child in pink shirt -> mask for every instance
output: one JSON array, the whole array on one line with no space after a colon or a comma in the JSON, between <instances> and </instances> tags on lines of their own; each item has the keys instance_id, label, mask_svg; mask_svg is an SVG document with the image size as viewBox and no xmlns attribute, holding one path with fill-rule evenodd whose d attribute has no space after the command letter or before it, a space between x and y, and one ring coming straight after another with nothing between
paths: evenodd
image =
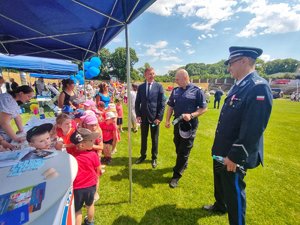
<instances>
[{"instance_id":1,"label":"child in pink shirt","mask_svg":"<svg viewBox=\"0 0 300 225\"><path fill-rule=\"evenodd\" d=\"M115 120L116 116L114 112L107 112L106 114L106 118L104 122L100 122L100 126L102 130L103 140L103 152L104 154L103 163L110 164L111 162L111 155L112 151L115 147L117 140L117 127L115 123Z\"/></svg>"},{"instance_id":2,"label":"child in pink shirt","mask_svg":"<svg viewBox=\"0 0 300 225\"><path fill-rule=\"evenodd\" d=\"M120 132L123 132L122 126L123 122L123 109L121 100L117 99L115 100L116 104L117 120L117 125Z\"/></svg>"}]
</instances>

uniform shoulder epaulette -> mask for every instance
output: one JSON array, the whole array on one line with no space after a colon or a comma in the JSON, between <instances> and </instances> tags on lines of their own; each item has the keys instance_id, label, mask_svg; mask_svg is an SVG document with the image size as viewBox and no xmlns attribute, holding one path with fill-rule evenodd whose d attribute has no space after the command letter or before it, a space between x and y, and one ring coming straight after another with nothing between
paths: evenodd
<instances>
[{"instance_id":1,"label":"uniform shoulder epaulette","mask_svg":"<svg viewBox=\"0 0 300 225\"><path fill-rule=\"evenodd\" d=\"M263 78L256 76L252 78L253 81L255 85L265 83L265 80Z\"/></svg>"}]
</instances>

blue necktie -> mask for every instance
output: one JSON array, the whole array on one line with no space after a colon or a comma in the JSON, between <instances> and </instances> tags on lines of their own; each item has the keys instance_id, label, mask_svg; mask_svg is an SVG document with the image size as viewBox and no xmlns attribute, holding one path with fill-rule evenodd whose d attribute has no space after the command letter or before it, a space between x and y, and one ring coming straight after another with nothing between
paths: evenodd
<instances>
[{"instance_id":1,"label":"blue necktie","mask_svg":"<svg viewBox=\"0 0 300 225\"><path fill-rule=\"evenodd\" d=\"M151 83L148 83L147 97L149 98L150 94L150 89Z\"/></svg>"}]
</instances>

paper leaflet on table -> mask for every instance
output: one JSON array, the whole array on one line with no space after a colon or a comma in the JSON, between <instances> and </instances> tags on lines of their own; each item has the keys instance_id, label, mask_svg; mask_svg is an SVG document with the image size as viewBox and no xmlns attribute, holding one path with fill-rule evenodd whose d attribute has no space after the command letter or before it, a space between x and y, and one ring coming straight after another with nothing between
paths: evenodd
<instances>
[{"instance_id":1,"label":"paper leaflet on table","mask_svg":"<svg viewBox=\"0 0 300 225\"><path fill-rule=\"evenodd\" d=\"M0 152L0 168L3 167L5 167L17 164L22 158L32 150L34 149L32 148L25 148L21 150L8 151Z\"/></svg>"},{"instance_id":2,"label":"paper leaflet on table","mask_svg":"<svg viewBox=\"0 0 300 225\"><path fill-rule=\"evenodd\" d=\"M36 211L40 210L42 206L42 202L45 198L46 182L44 182L37 185L28 187L15 191L2 195L0 195L0 224L12 224L12 219L18 219L18 224L23 224L29 220L28 214Z\"/></svg>"},{"instance_id":3,"label":"paper leaflet on table","mask_svg":"<svg viewBox=\"0 0 300 225\"><path fill-rule=\"evenodd\" d=\"M57 155L56 150L35 150L28 152L28 154L27 154L21 159L22 161L32 159L45 159L53 157L56 155Z\"/></svg>"}]
</instances>

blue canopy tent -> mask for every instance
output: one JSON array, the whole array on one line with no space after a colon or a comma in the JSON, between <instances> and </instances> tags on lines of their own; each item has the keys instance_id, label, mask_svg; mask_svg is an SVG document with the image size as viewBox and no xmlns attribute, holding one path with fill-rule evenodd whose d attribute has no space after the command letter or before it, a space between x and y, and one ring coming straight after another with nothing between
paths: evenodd
<instances>
[{"instance_id":1,"label":"blue canopy tent","mask_svg":"<svg viewBox=\"0 0 300 225\"><path fill-rule=\"evenodd\" d=\"M30 77L38 78L51 79L67 79L71 77L68 75L51 74L46 74L34 73L30 73Z\"/></svg>"},{"instance_id":2,"label":"blue canopy tent","mask_svg":"<svg viewBox=\"0 0 300 225\"><path fill-rule=\"evenodd\" d=\"M73 63L62 60L46 58L37 57L23 56L9 56L1 54L0 55L0 67L9 69L10 68L18 69L19 70L29 72L35 72L52 73L57 74L55 73L64 74L73 74L77 72L78 70L78 65Z\"/></svg>"},{"instance_id":3,"label":"blue canopy tent","mask_svg":"<svg viewBox=\"0 0 300 225\"><path fill-rule=\"evenodd\" d=\"M6 54L26 55L53 58L66 59L83 62L87 59L94 55L124 29L125 31L127 58L127 81L129 105L131 101L130 94L130 60L128 40L128 25L149 7L156 0L107 0L103 1L95 0L24 0L14 0L13 3L9 0L2 0L0 3L0 52ZM131 158L131 135L128 131L129 170L130 190L130 203L132 200L132 181ZM129 132L131 127L131 116L129 112L128 119L128 126Z\"/></svg>"},{"instance_id":4,"label":"blue canopy tent","mask_svg":"<svg viewBox=\"0 0 300 225\"><path fill-rule=\"evenodd\" d=\"M107 0L103 1L95 0L27 0L14 0L13 3L9 0L2 0L0 3L0 52L5 54L26 55L62 59L67 59L82 62L94 55L110 41L130 23L149 7L156 0Z\"/></svg>"}]
</instances>

